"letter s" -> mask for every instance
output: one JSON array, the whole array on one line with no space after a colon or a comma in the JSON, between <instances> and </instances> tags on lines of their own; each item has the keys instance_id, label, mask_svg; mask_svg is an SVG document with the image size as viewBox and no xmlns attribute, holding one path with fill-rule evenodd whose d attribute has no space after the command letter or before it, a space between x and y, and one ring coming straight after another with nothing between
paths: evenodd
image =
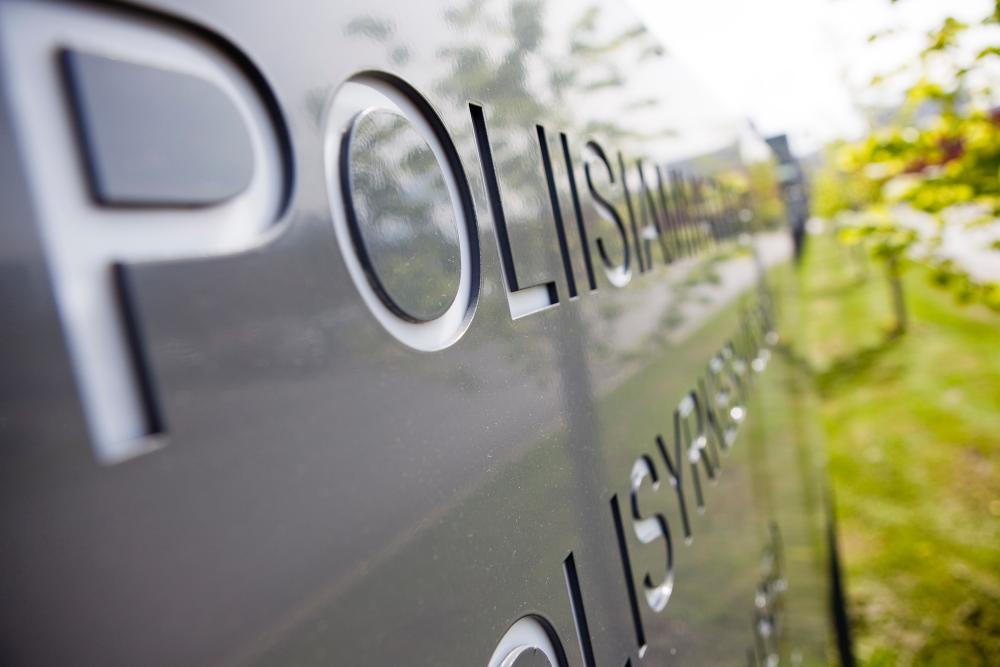
<instances>
[{"instance_id":1,"label":"letter s","mask_svg":"<svg viewBox=\"0 0 1000 667\"><path fill-rule=\"evenodd\" d=\"M634 463L631 474L631 510L635 535L642 544L651 544L662 537L664 543L666 574L659 584L654 583L649 572L644 575L644 591L647 603L652 610L658 612L665 608L671 596L674 582L673 551L668 522L662 513L656 513L649 517L644 517L639 506L638 495L645 481L649 479L654 490L658 488L659 480L652 460L647 456L643 455Z\"/></svg>"},{"instance_id":2,"label":"letter s","mask_svg":"<svg viewBox=\"0 0 1000 667\"><path fill-rule=\"evenodd\" d=\"M617 287L623 287L631 281L631 271L630 267L631 259L626 228L619 213L615 208L595 187L590 163L597 161L603 163L611 183L615 182L612 168L602 147L594 141L589 141L585 147L588 153L597 159L584 159L584 169L588 190L594 200L596 208L602 217L614 223L619 235L623 250L623 260L621 265L616 265L610 258L602 238L596 238L596 242L600 256L605 268L605 273L611 283Z\"/></svg>"}]
</instances>

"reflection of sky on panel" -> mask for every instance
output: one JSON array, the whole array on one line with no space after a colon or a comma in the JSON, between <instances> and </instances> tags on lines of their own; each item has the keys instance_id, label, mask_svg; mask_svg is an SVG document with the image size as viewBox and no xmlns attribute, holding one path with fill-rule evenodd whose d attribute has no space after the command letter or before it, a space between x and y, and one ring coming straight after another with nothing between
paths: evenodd
<instances>
[{"instance_id":1,"label":"reflection of sky on panel","mask_svg":"<svg viewBox=\"0 0 1000 667\"><path fill-rule=\"evenodd\" d=\"M714 150L735 140L743 121L741 116L721 106L699 79L650 33L644 31L612 49L607 45L640 26L628 11L591 11L592 4L561 0L521 4L535 7L546 28L524 59L527 65L519 84L539 111L533 115L523 108L509 110L510 114L582 135L591 135L616 149L669 161ZM418 2L405 6L374 1L365 19L346 23L341 39L373 61L382 60L387 53L403 70L424 72L434 87L420 86L420 90L436 106L453 90L475 91L479 82L484 90L506 83L495 81L456 81L455 72L443 68L451 63L448 57L464 51L486 61L495 74L501 73L518 30L524 28L503 3L487 3L470 19L469 3L461 3L433 21L450 24L449 39L432 43L419 37L428 22L427 7ZM553 71L573 78L573 83L561 91L553 80ZM316 103L307 109L308 115L317 116L325 91L316 91ZM304 50L313 38L327 39L327 35L296 35ZM449 126L451 133L461 135L467 128Z\"/></svg>"},{"instance_id":2,"label":"reflection of sky on panel","mask_svg":"<svg viewBox=\"0 0 1000 667\"><path fill-rule=\"evenodd\" d=\"M725 109L689 68L678 60L656 35L647 31L633 47L602 53L600 57L613 59L628 83L594 90L576 90L570 93L570 103L583 123L619 118L635 136L608 147L638 156L646 156L661 160L676 160L715 150L733 141L742 127L742 119L730 109ZM590 43L604 43L637 26L635 19L624 12L612 14L604 11L594 22L594 32L587 37ZM564 33L555 37L549 45L556 60L572 50L573 25L567 20ZM551 14L569 17L582 4L570 2L554 4ZM594 72L589 72L585 79L598 79Z\"/></svg>"}]
</instances>

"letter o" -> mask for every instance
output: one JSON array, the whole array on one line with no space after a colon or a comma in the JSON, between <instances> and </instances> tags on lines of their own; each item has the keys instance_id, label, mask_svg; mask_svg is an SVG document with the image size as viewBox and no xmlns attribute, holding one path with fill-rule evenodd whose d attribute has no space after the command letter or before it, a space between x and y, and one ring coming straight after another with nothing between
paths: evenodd
<instances>
[{"instance_id":1,"label":"letter o","mask_svg":"<svg viewBox=\"0 0 1000 667\"><path fill-rule=\"evenodd\" d=\"M429 103L411 86L395 76L380 72L365 72L351 77L336 90L326 111L324 155L328 198L337 240L352 280L370 311L388 332L409 347L424 351L442 350L457 341L468 327L477 306L480 289L479 243L473 198L458 153L444 125ZM404 134L418 141L405 152L390 144ZM416 179L406 169L414 163L421 165ZM414 239L417 243L408 254L406 243ZM380 151L389 151L388 159L380 161Z\"/></svg>"},{"instance_id":2,"label":"letter o","mask_svg":"<svg viewBox=\"0 0 1000 667\"><path fill-rule=\"evenodd\" d=\"M488 663L488 667L517 667L521 664L528 662L535 664L545 661L552 667L565 667L565 658L561 645L553 630L545 620L538 616L528 615L516 621L499 640Z\"/></svg>"}]
</instances>

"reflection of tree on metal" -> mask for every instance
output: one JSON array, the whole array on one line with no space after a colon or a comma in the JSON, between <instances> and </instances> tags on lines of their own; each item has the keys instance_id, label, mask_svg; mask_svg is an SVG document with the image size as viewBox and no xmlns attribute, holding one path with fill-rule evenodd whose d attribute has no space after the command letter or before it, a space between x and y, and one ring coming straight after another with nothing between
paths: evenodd
<instances>
[{"instance_id":1,"label":"reflection of tree on metal","mask_svg":"<svg viewBox=\"0 0 1000 667\"><path fill-rule=\"evenodd\" d=\"M431 149L403 117L386 111L369 112L355 121L349 158L352 208L362 222L360 233L383 289L405 316L428 321L439 316L450 306L458 287L460 268L457 227L446 186Z\"/></svg>"}]
</instances>

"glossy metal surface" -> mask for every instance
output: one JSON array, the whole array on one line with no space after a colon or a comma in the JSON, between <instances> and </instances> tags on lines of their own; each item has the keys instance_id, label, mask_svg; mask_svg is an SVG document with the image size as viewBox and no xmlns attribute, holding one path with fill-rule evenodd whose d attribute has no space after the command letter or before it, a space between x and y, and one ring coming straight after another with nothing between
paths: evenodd
<instances>
[{"instance_id":1,"label":"glossy metal surface","mask_svg":"<svg viewBox=\"0 0 1000 667\"><path fill-rule=\"evenodd\" d=\"M104 204L140 206L145 204L204 205L226 200L247 188L253 172L253 149L239 113L215 86L191 76L71 50L62 54L62 61L77 114L76 122L81 140L92 159L88 160L88 174L94 197ZM199 127L202 131L192 132L191 127Z\"/></svg>"},{"instance_id":2,"label":"glossy metal surface","mask_svg":"<svg viewBox=\"0 0 1000 667\"><path fill-rule=\"evenodd\" d=\"M402 116L383 110L370 110L357 115L352 123L344 168L348 184L344 197L349 203L352 226L371 263L372 277L388 302L404 317L420 321L432 320L444 314L452 303L459 286L461 265L457 219L451 209L449 193L431 148Z\"/></svg>"},{"instance_id":3,"label":"glossy metal surface","mask_svg":"<svg viewBox=\"0 0 1000 667\"><path fill-rule=\"evenodd\" d=\"M245 3L158 1L102 11L169 24L229 55L242 53L275 97L274 122L288 128L288 201L266 243L226 256L127 263L124 269L164 425L165 447L121 463L102 466L94 456L53 293L24 162L35 159L18 141L16 107L5 93L0 107L1 275L0 379L0 656L10 665L487 665L508 628L528 614L545 618L571 665L668 664L743 664L752 645L761 581L773 583L779 558L786 583L782 659L809 665L825 664L827 617L820 511L822 462L813 445L805 382L775 353L746 407L747 416L717 482L705 486L705 512L691 508L692 540L683 540L680 512L656 454L656 435L672 436L674 409L737 328L741 306L754 300L758 272L749 256L687 258L640 274L634 253L629 285L603 264L598 240L614 265L626 254L613 225L586 195L585 170L620 203L622 179L611 183L585 142L599 140L609 157L668 164L739 143L742 124L723 112L619 3L469 1ZM433 351L416 350L383 327L357 288L331 214L327 122L338 88L357 73L385 71L419 91L447 127L468 181L477 233L478 302L453 344ZM405 315L427 321L448 307L456 288L454 238L447 224L421 223L406 231L424 240L411 273L393 235L386 194L362 205L373 235L365 238L386 291ZM627 513L634 464L643 454L653 457L662 483L640 488L639 505L663 513L672 529L674 581L670 599L659 613L639 599L648 647L639 652L610 503L618 498L635 582L664 580L663 547L640 542ZM360 172L437 222L454 209L432 168L422 190L404 190L430 161L415 138L408 153L384 143L349 158L375 161ZM514 319L475 127L475 108L482 109L519 284L553 286L558 303ZM575 287L567 279L539 139L548 143ZM563 152L571 154L594 269L591 289ZM586 608L589 648L579 641L568 562ZM766 264L788 257L783 238L768 235L754 242ZM360 133L394 129L384 116ZM416 282L440 284L432 290L406 291ZM538 664L537 651L515 663Z\"/></svg>"}]
</instances>

